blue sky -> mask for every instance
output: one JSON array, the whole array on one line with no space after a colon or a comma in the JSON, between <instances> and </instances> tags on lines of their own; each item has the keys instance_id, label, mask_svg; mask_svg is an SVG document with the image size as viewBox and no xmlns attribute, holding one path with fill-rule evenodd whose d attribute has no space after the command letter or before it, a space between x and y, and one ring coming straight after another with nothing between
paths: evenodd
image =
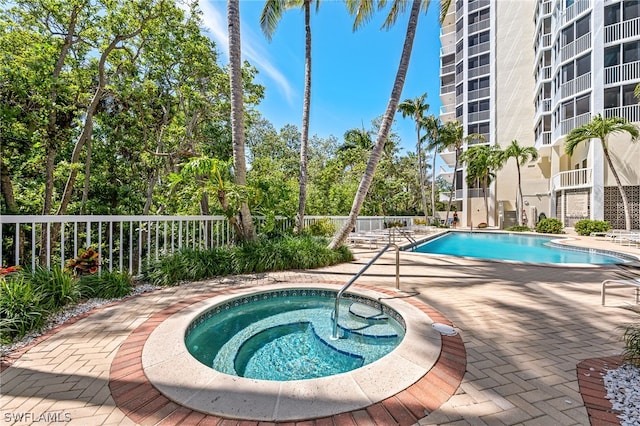
<instances>
[{"instance_id":1,"label":"blue sky","mask_svg":"<svg viewBox=\"0 0 640 426\"><path fill-rule=\"evenodd\" d=\"M372 119L384 114L397 69L404 39L409 9L400 17L393 28L387 31L379 29L387 12L380 12L369 22L355 32L352 31L353 18L349 16L343 2L323 0L317 12L313 12L311 17L312 39L312 94L310 132L324 138L334 134L340 142L345 131L364 125L368 130ZM278 129L287 124L295 124L300 128L302 112L304 69L304 14L300 8L286 11L271 41L267 40L259 27L259 17L265 1L240 0L242 55L260 71L256 81L266 87L265 97L258 109ZM427 13L420 16L409 69L401 99L414 98L426 92L430 109L428 113L438 114L440 106L439 91L439 48L438 2L433 0ZM227 63L227 38L226 1L214 0L203 0L201 4L204 21L223 56L222 62ZM415 123L397 113L394 129L401 137L403 149L415 151Z\"/></svg>"}]
</instances>

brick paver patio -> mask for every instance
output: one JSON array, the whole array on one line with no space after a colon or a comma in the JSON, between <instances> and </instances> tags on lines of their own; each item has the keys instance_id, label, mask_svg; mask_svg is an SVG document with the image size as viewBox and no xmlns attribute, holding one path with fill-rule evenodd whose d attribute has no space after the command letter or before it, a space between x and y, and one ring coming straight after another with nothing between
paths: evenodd
<instances>
[{"instance_id":1,"label":"brick paver patio","mask_svg":"<svg viewBox=\"0 0 640 426\"><path fill-rule=\"evenodd\" d=\"M589 425L602 424L591 411L595 390L585 399L581 393L578 366L582 361L618 356L622 348L618 325L638 320L638 313L626 308L633 300L632 289L612 289L605 307L600 305L600 283L617 271L616 267L592 268L568 268L462 260L403 253L401 257L401 288L418 304L440 313L460 331L454 353L464 347L466 370L459 387L449 389L454 394L434 411L420 418L428 403L425 393L412 392L365 411L319 420L316 424L365 424L474 425ZM238 285L257 286L277 280L291 282L343 283L374 253L359 249L356 262L320 270L270 274L266 276L198 283L160 290L104 307L53 331L25 350L18 351L4 360L12 365L1 372L0 421L4 424L67 424L90 425L131 424L217 424L211 419L168 402L160 404L151 389L145 388L143 373L136 365L145 336L162 318L162 313L205 293L229 290ZM394 256L389 252L357 282L386 291L393 290ZM131 405L144 408L153 415L140 418L132 414ZM218 424L256 424L222 419ZM607 242L588 240L587 244L606 246ZM640 254L640 249L628 248L628 252Z\"/></svg>"}]
</instances>

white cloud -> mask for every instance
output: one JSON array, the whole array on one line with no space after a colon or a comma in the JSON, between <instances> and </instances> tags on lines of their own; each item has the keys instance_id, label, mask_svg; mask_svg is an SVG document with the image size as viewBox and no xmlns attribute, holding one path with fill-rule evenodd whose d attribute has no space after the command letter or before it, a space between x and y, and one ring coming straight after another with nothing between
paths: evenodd
<instances>
[{"instance_id":1,"label":"white cloud","mask_svg":"<svg viewBox=\"0 0 640 426\"><path fill-rule=\"evenodd\" d=\"M293 103L294 92L287 78L272 64L267 55L263 53L264 49L261 47L260 43L250 29L243 21L241 24L241 32L242 54L244 58L257 67L260 72L266 74L277 86L289 103ZM202 18L205 26L210 32L212 37L224 55L228 58L228 26L226 18L226 2L211 0L200 3L203 14Z\"/></svg>"}]
</instances>

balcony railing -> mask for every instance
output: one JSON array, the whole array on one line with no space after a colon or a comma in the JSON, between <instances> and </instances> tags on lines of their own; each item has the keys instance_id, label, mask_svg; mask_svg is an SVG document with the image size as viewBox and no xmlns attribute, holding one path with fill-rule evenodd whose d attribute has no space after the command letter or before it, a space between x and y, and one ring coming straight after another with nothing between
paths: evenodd
<instances>
[{"instance_id":1,"label":"balcony railing","mask_svg":"<svg viewBox=\"0 0 640 426\"><path fill-rule=\"evenodd\" d=\"M618 41L624 39L634 37L640 35L640 18L633 18L635 19L620 22L606 26L604 29L605 43L610 43Z\"/></svg>"},{"instance_id":2,"label":"balcony railing","mask_svg":"<svg viewBox=\"0 0 640 426\"><path fill-rule=\"evenodd\" d=\"M447 94L453 92L455 92L455 84L449 84L441 87L440 94L442 95Z\"/></svg>"},{"instance_id":3,"label":"balcony railing","mask_svg":"<svg viewBox=\"0 0 640 426\"><path fill-rule=\"evenodd\" d=\"M477 1L469 2L468 5L468 12L471 12L477 9L481 8L490 4L490 0L475 0Z\"/></svg>"},{"instance_id":4,"label":"balcony railing","mask_svg":"<svg viewBox=\"0 0 640 426\"><path fill-rule=\"evenodd\" d=\"M471 46L469 46L468 51L468 55L471 56L489 51L490 49L490 42L486 41L488 42L481 43L477 45Z\"/></svg>"},{"instance_id":5,"label":"balcony railing","mask_svg":"<svg viewBox=\"0 0 640 426\"><path fill-rule=\"evenodd\" d=\"M440 50L440 55L441 57L453 54L455 53L455 44L447 44L445 45L443 44Z\"/></svg>"},{"instance_id":6,"label":"balcony railing","mask_svg":"<svg viewBox=\"0 0 640 426\"><path fill-rule=\"evenodd\" d=\"M552 8L552 2L551 0L547 0L542 3L538 3L536 10L536 17L535 19L537 23L541 18L551 14Z\"/></svg>"},{"instance_id":7,"label":"balcony railing","mask_svg":"<svg viewBox=\"0 0 640 426\"><path fill-rule=\"evenodd\" d=\"M544 34L536 40L534 47L535 50L549 48L547 47L551 47L551 39L552 35L553 34L549 33L548 34Z\"/></svg>"},{"instance_id":8,"label":"balcony railing","mask_svg":"<svg viewBox=\"0 0 640 426\"><path fill-rule=\"evenodd\" d=\"M562 24L565 24L569 22L574 19L582 13L586 11L591 7L590 0L578 0L567 8L562 15Z\"/></svg>"},{"instance_id":9,"label":"balcony railing","mask_svg":"<svg viewBox=\"0 0 640 426\"><path fill-rule=\"evenodd\" d=\"M479 21L468 25L468 33L470 34L475 33L481 31L490 27L490 19L484 19L486 20Z\"/></svg>"},{"instance_id":10,"label":"balcony railing","mask_svg":"<svg viewBox=\"0 0 640 426\"><path fill-rule=\"evenodd\" d=\"M484 110L486 111L473 112L468 114L468 120L469 122L473 122L484 121L489 120L490 116L490 111L488 110Z\"/></svg>"},{"instance_id":11,"label":"balcony railing","mask_svg":"<svg viewBox=\"0 0 640 426\"><path fill-rule=\"evenodd\" d=\"M640 61L635 61L637 62L633 62L607 67L605 69L605 84L611 84L631 80L635 80L640 78Z\"/></svg>"},{"instance_id":12,"label":"balcony railing","mask_svg":"<svg viewBox=\"0 0 640 426\"><path fill-rule=\"evenodd\" d=\"M580 169L561 172L553 176L551 182L552 190L558 190L589 187L592 186L592 168L586 168L584 169Z\"/></svg>"},{"instance_id":13,"label":"balcony railing","mask_svg":"<svg viewBox=\"0 0 640 426\"><path fill-rule=\"evenodd\" d=\"M585 51L591 48L591 33L588 33L561 48L561 60L564 61L576 56Z\"/></svg>"},{"instance_id":14,"label":"balcony railing","mask_svg":"<svg viewBox=\"0 0 640 426\"><path fill-rule=\"evenodd\" d=\"M547 80L551 79L551 75L552 67L550 66L544 66L546 67L541 67L538 72L536 77L536 81L538 82L542 80Z\"/></svg>"},{"instance_id":15,"label":"balcony railing","mask_svg":"<svg viewBox=\"0 0 640 426\"><path fill-rule=\"evenodd\" d=\"M547 113L551 112L551 99L543 99L540 101L536 102L536 106L535 113L534 122L537 122L539 116L544 113Z\"/></svg>"},{"instance_id":16,"label":"balcony railing","mask_svg":"<svg viewBox=\"0 0 640 426\"><path fill-rule=\"evenodd\" d=\"M486 64L488 65L484 65L474 68L470 68L468 71L469 79L483 75L485 75L489 74L490 70L490 65Z\"/></svg>"},{"instance_id":17,"label":"balcony railing","mask_svg":"<svg viewBox=\"0 0 640 426\"><path fill-rule=\"evenodd\" d=\"M585 113L580 115L567 119L561 122L560 126L561 136L568 134L573 129L588 123L591 119L591 113Z\"/></svg>"},{"instance_id":18,"label":"balcony railing","mask_svg":"<svg viewBox=\"0 0 640 426\"><path fill-rule=\"evenodd\" d=\"M544 131L546 132L541 132L536 139L535 144L535 149L539 149L543 147L551 146L552 143L551 138L551 132L549 131Z\"/></svg>"},{"instance_id":19,"label":"balcony railing","mask_svg":"<svg viewBox=\"0 0 640 426\"><path fill-rule=\"evenodd\" d=\"M631 122L640 122L640 105L634 104L636 105L631 105L619 107L611 108L605 108L604 113L605 118L617 117L621 117L626 119Z\"/></svg>"},{"instance_id":20,"label":"balcony railing","mask_svg":"<svg viewBox=\"0 0 640 426\"><path fill-rule=\"evenodd\" d=\"M589 72L578 77L565 83L561 87L561 94L562 98L568 97L586 90L589 90L591 87L591 73Z\"/></svg>"},{"instance_id":21,"label":"balcony railing","mask_svg":"<svg viewBox=\"0 0 640 426\"><path fill-rule=\"evenodd\" d=\"M444 75L449 74L455 72L455 64L452 64L448 65L443 65L441 68L441 75Z\"/></svg>"},{"instance_id":22,"label":"balcony railing","mask_svg":"<svg viewBox=\"0 0 640 426\"><path fill-rule=\"evenodd\" d=\"M489 97L490 95L490 88L481 88L481 89L470 91L468 93L468 100L473 100L481 98Z\"/></svg>"}]
</instances>

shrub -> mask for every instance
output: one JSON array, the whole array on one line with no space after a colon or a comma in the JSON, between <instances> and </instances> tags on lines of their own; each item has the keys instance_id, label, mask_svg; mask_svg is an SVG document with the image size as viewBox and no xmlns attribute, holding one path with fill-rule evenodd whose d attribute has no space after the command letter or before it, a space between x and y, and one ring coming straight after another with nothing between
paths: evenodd
<instances>
[{"instance_id":1,"label":"shrub","mask_svg":"<svg viewBox=\"0 0 640 426\"><path fill-rule=\"evenodd\" d=\"M640 367L640 324L627 324L624 328L624 332L623 336L624 346L623 355L627 363Z\"/></svg>"},{"instance_id":2,"label":"shrub","mask_svg":"<svg viewBox=\"0 0 640 426\"><path fill-rule=\"evenodd\" d=\"M31 283L27 279L28 276L23 274L16 274L10 277L0 277L0 340L8 343L14 338L23 336L33 329L37 329L43 326L48 311L42 302L42 295L34 289Z\"/></svg>"},{"instance_id":3,"label":"shrub","mask_svg":"<svg viewBox=\"0 0 640 426\"><path fill-rule=\"evenodd\" d=\"M540 233L555 234L559 234L563 233L563 227L562 223L559 219L553 218L547 218L539 221L536 227L536 232Z\"/></svg>"},{"instance_id":4,"label":"shrub","mask_svg":"<svg viewBox=\"0 0 640 426\"><path fill-rule=\"evenodd\" d=\"M95 274L82 276L79 280L78 287L82 298L97 298L106 299L121 298L131 293L133 286L131 277L127 272L107 271L103 271L99 274Z\"/></svg>"},{"instance_id":5,"label":"shrub","mask_svg":"<svg viewBox=\"0 0 640 426\"><path fill-rule=\"evenodd\" d=\"M422 218L414 218L413 221L414 225L426 225L427 223L426 219Z\"/></svg>"},{"instance_id":6,"label":"shrub","mask_svg":"<svg viewBox=\"0 0 640 426\"><path fill-rule=\"evenodd\" d=\"M575 230L578 235L587 236L595 232L605 232L611 229L610 225L607 221L595 220L584 219L577 222L574 227Z\"/></svg>"},{"instance_id":7,"label":"shrub","mask_svg":"<svg viewBox=\"0 0 640 426\"><path fill-rule=\"evenodd\" d=\"M335 233L335 225L327 218L320 219L314 220L311 224L307 226L306 231L309 234L313 236L319 236L328 237Z\"/></svg>"},{"instance_id":8,"label":"shrub","mask_svg":"<svg viewBox=\"0 0 640 426\"><path fill-rule=\"evenodd\" d=\"M505 229L506 231L515 232L527 232L532 231L530 230L532 229L527 226L523 226L517 225Z\"/></svg>"},{"instance_id":9,"label":"shrub","mask_svg":"<svg viewBox=\"0 0 640 426\"><path fill-rule=\"evenodd\" d=\"M70 303L78 301L80 297L80 291L78 285L78 281L73 279L70 275L62 270L59 265L49 269L37 266L29 278L34 290L40 294L44 303L49 310L55 311Z\"/></svg>"},{"instance_id":10,"label":"shrub","mask_svg":"<svg viewBox=\"0 0 640 426\"><path fill-rule=\"evenodd\" d=\"M65 266L65 271L71 272L75 276L79 276L96 273L98 270L100 265L99 254L94 248L90 247L85 250L80 251L77 257L68 260Z\"/></svg>"}]
</instances>

